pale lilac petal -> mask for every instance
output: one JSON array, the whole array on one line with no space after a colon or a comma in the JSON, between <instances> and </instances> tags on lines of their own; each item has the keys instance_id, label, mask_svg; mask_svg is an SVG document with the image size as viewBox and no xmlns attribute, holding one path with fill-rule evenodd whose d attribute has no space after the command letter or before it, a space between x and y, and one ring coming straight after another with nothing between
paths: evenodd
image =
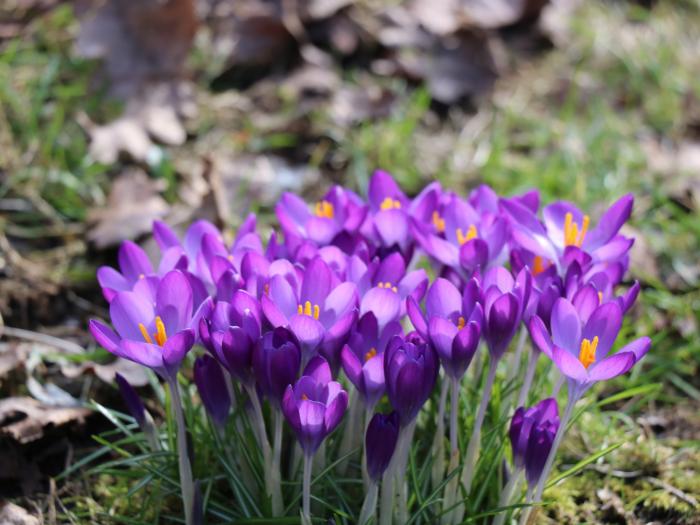
<instances>
[{"instance_id":1,"label":"pale lilac petal","mask_svg":"<svg viewBox=\"0 0 700 525\"><path fill-rule=\"evenodd\" d=\"M580 382L586 382L588 379L588 372L581 362L569 352L554 345L552 353L552 359L563 375Z\"/></svg>"},{"instance_id":2,"label":"pale lilac petal","mask_svg":"<svg viewBox=\"0 0 700 525\"><path fill-rule=\"evenodd\" d=\"M374 224L378 234L380 237L384 246L389 247L396 246L403 247L408 237L408 222L406 213L400 209L389 209L377 213L374 217Z\"/></svg>"},{"instance_id":3,"label":"pale lilac petal","mask_svg":"<svg viewBox=\"0 0 700 525\"><path fill-rule=\"evenodd\" d=\"M286 279L280 275L274 275L269 283L269 294L263 297L267 297L287 319L297 313L300 302L296 296L292 287Z\"/></svg>"},{"instance_id":4,"label":"pale lilac petal","mask_svg":"<svg viewBox=\"0 0 700 525\"><path fill-rule=\"evenodd\" d=\"M153 325L154 315L153 304L145 297L139 294L132 292L120 292L115 296L110 304L110 315L113 325L117 332L122 338L138 341L143 341L144 339L139 328L139 323L144 324L147 328Z\"/></svg>"},{"instance_id":5,"label":"pale lilac petal","mask_svg":"<svg viewBox=\"0 0 700 525\"><path fill-rule=\"evenodd\" d=\"M430 339L439 355L442 360L450 360L452 356L452 347L453 341L459 329L451 322L443 318L433 317L429 323L429 333Z\"/></svg>"},{"instance_id":6,"label":"pale lilac petal","mask_svg":"<svg viewBox=\"0 0 700 525\"><path fill-rule=\"evenodd\" d=\"M635 362L637 362L644 357L650 348L651 344L651 339L645 336L638 339L629 343L620 349L618 353L630 353L634 354L635 358Z\"/></svg>"},{"instance_id":7,"label":"pale lilac petal","mask_svg":"<svg viewBox=\"0 0 700 525\"><path fill-rule=\"evenodd\" d=\"M622 226L630 217L632 210L634 199L633 194L627 194L622 197L611 206L603 215L596 226L587 235L584 242L584 249L591 251L611 240L619 231Z\"/></svg>"},{"instance_id":8,"label":"pale lilac petal","mask_svg":"<svg viewBox=\"0 0 700 525\"><path fill-rule=\"evenodd\" d=\"M310 316L296 314L290 318L289 327L294 333L303 345L308 348L314 348L319 344L323 337L324 333L324 329L319 321Z\"/></svg>"},{"instance_id":9,"label":"pale lilac petal","mask_svg":"<svg viewBox=\"0 0 700 525\"><path fill-rule=\"evenodd\" d=\"M607 355L615 341L619 332L622 322L622 312L619 306L616 302L610 302L602 305L593 312L590 317L583 330L582 337L591 341L598 336L598 343L596 351L596 360L599 361Z\"/></svg>"},{"instance_id":10,"label":"pale lilac petal","mask_svg":"<svg viewBox=\"0 0 700 525\"><path fill-rule=\"evenodd\" d=\"M460 312L462 304L462 298L458 289L449 281L443 278L439 278L434 281L427 294L426 299L426 311L428 318L438 317L443 318L450 318Z\"/></svg>"},{"instance_id":11,"label":"pale lilac petal","mask_svg":"<svg viewBox=\"0 0 700 525\"><path fill-rule=\"evenodd\" d=\"M535 315L531 317L528 326L531 337L536 347L551 359L552 355L553 342L552 341L549 333L541 318Z\"/></svg>"},{"instance_id":12,"label":"pale lilac petal","mask_svg":"<svg viewBox=\"0 0 700 525\"><path fill-rule=\"evenodd\" d=\"M368 291L362 299L360 310L360 315L370 312L374 313L380 326L380 330L389 322L397 319L400 313L401 301L398 293L386 288L374 287Z\"/></svg>"},{"instance_id":13,"label":"pale lilac petal","mask_svg":"<svg viewBox=\"0 0 700 525\"><path fill-rule=\"evenodd\" d=\"M310 301L312 305L323 305L331 290L332 286L332 274L327 264L319 257L315 257L307 266L305 270L300 295L301 302Z\"/></svg>"},{"instance_id":14,"label":"pale lilac petal","mask_svg":"<svg viewBox=\"0 0 700 525\"><path fill-rule=\"evenodd\" d=\"M552 338L553 344L568 351L573 355L578 355L581 341L581 322L577 312L573 305L566 299L560 298L555 303L552 312L551 323Z\"/></svg>"},{"instance_id":15,"label":"pale lilac petal","mask_svg":"<svg viewBox=\"0 0 700 525\"><path fill-rule=\"evenodd\" d=\"M96 320L91 320L89 323L89 329L94 338L97 342L99 344L111 353L117 354L120 341L119 336L108 326Z\"/></svg>"},{"instance_id":16,"label":"pale lilac petal","mask_svg":"<svg viewBox=\"0 0 700 525\"><path fill-rule=\"evenodd\" d=\"M635 364L635 355L631 352L620 352L606 358L590 367L589 372L589 376L591 380L598 381L611 379L627 372Z\"/></svg>"},{"instance_id":17,"label":"pale lilac petal","mask_svg":"<svg viewBox=\"0 0 700 525\"><path fill-rule=\"evenodd\" d=\"M188 327L193 313L193 294L190 282L183 272L177 271L171 271L163 278L159 284L156 299L156 314L160 316L165 326L166 334L171 334Z\"/></svg>"}]
</instances>

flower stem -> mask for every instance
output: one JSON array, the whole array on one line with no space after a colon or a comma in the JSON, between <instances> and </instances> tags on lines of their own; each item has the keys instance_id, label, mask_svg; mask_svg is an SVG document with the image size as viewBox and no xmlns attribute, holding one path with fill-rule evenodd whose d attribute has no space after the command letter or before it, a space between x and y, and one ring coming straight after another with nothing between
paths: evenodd
<instances>
[{"instance_id":1,"label":"flower stem","mask_svg":"<svg viewBox=\"0 0 700 525\"><path fill-rule=\"evenodd\" d=\"M264 474L266 494L271 500L273 515L277 516L281 515L283 507L281 497L280 477L279 473L275 475L275 470L272 465L272 457L270 444L267 435L264 418L260 401L253 385L245 385L246 391L250 399L253 410L253 418L258 439L262 446L263 457L265 466Z\"/></svg>"},{"instance_id":2,"label":"flower stem","mask_svg":"<svg viewBox=\"0 0 700 525\"><path fill-rule=\"evenodd\" d=\"M188 452L186 426L180 393L176 377L167 381L170 390L172 406L177 425L177 442L181 492L183 503L186 525L193 525L194 486L191 466Z\"/></svg>"},{"instance_id":3,"label":"flower stem","mask_svg":"<svg viewBox=\"0 0 700 525\"><path fill-rule=\"evenodd\" d=\"M481 400L474 423L472 434L470 439L465 457L463 474L462 475L462 484L466 494L469 494L473 479L476 457L480 442L480 433L485 417L486 412L491 396L497 368L498 360L491 358L489 364L489 368L486 383L483 391Z\"/></svg>"},{"instance_id":4,"label":"flower stem","mask_svg":"<svg viewBox=\"0 0 700 525\"><path fill-rule=\"evenodd\" d=\"M396 482L396 488L398 499L398 510L397 515L399 524L408 522L407 499L407 488L404 474L406 470L411 444L417 421L415 419L400 430L397 447L398 454L397 459L398 459L395 472Z\"/></svg>"},{"instance_id":5,"label":"flower stem","mask_svg":"<svg viewBox=\"0 0 700 525\"><path fill-rule=\"evenodd\" d=\"M529 517L533 507L524 507L519 521L519 525L524 525L528 523ZM528 487L526 494L525 503L526 505L530 505L532 501L533 493L533 487Z\"/></svg>"},{"instance_id":6,"label":"flower stem","mask_svg":"<svg viewBox=\"0 0 700 525\"><path fill-rule=\"evenodd\" d=\"M342 438L338 456L344 457L357 446L357 433L353 430L358 427L359 419L362 413L362 403L357 393L354 389L350 391L348 402L349 410L347 421L347 429ZM347 470L349 463L349 457L339 463L336 468L339 475L344 476Z\"/></svg>"},{"instance_id":7,"label":"flower stem","mask_svg":"<svg viewBox=\"0 0 700 525\"><path fill-rule=\"evenodd\" d=\"M367 452L365 444L365 437L367 433L367 429L371 420L374 408L374 405L367 405L365 408L363 426L364 430L362 438L362 447L363 451L362 456L362 474L364 486L367 491L370 487L370 481L368 473L367 464Z\"/></svg>"},{"instance_id":8,"label":"flower stem","mask_svg":"<svg viewBox=\"0 0 700 525\"><path fill-rule=\"evenodd\" d=\"M436 432L434 438L432 447L433 463L431 474L431 479L433 488L438 487L443 480L445 469L444 446L445 437L444 436L444 419L447 396L449 388L449 382L445 376L443 377L437 417Z\"/></svg>"},{"instance_id":9,"label":"flower stem","mask_svg":"<svg viewBox=\"0 0 700 525\"><path fill-rule=\"evenodd\" d=\"M379 525L392 525L394 495L394 489L393 485L394 471L393 465L390 464L382 479L382 488L380 506L380 518Z\"/></svg>"},{"instance_id":10,"label":"flower stem","mask_svg":"<svg viewBox=\"0 0 700 525\"><path fill-rule=\"evenodd\" d=\"M457 434L458 426L458 414L459 398L460 380L456 378L451 378L451 403L450 410L451 408L450 427L450 440L451 454L454 454L458 449L458 438Z\"/></svg>"},{"instance_id":11,"label":"flower stem","mask_svg":"<svg viewBox=\"0 0 700 525\"><path fill-rule=\"evenodd\" d=\"M511 362L510 360L506 381L506 385L510 385L516 377L521 367L522 355L527 337L527 328L523 325L520 329L515 351L511 357ZM509 400L512 394L512 390L509 389L509 393L507 395L507 401Z\"/></svg>"},{"instance_id":12,"label":"flower stem","mask_svg":"<svg viewBox=\"0 0 700 525\"><path fill-rule=\"evenodd\" d=\"M303 477L302 500L302 520L304 524L311 524L310 502L311 479L313 456L310 454L304 453Z\"/></svg>"},{"instance_id":13,"label":"flower stem","mask_svg":"<svg viewBox=\"0 0 700 525\"><path fill-rule=\"evenodd\" d=\"M361 510L360 517L358 521L358 525L364 525L374 516L376 508L378 493L378 486L376 481L371 481L364 501Z\"/></svg>"},{"instance_id":14,"label":"flower stem","mask_svg":"<svg viewBox=\"0 0 700 525\"><path fill-rule=\"evenodd\" d=\"M283 416L281 410L274 410L274 433L273 452L271 468L272 508L274 516L281 516L283 512L283 500L281 492L281 452L282 442Z\"/></svg>"},{"instance_id":15,"label":"flower stem","mask_svg":"<svg viewBox=\"0 0 700 525\"><path fill-rule=\"evenodd\" d=\"M534 377L540 352L536 350L533 350L530 355L523 383L519 393L518 399L516 404L516 408L524 405L527 401L528 396Z\"/></svg>"},{"instance_id":16,"label":"flower stem","mask_svg":"<svg viewBox=\"0 0 700 525\"><path fill-rule=\"evenodd\" d=\"M499 507L502 508L508 506L510 502L513 493L520 484L521 479L522 469L516 469L513 473L501 493L499 503ZM493 525L503 525L508 514L508 511L502 511L494 518Z\"/></svg>"}]
</instances>

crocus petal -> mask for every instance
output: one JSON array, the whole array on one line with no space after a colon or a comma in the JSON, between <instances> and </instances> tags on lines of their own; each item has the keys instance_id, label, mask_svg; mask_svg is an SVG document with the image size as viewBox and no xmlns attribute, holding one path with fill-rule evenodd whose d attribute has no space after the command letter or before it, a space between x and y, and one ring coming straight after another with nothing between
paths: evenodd
<instances>
[{"instance_id":1,"label":"crocus petal","mask_svg":"<svg viewBox=\"0 0 700 525\"><path fill-rule=\"evenodd\" d=\"M397 285L404 276L406 271L405 261L402 255L397 252L395 252L385 257L380 263L374 276L373 283L383 283L387 282L393 285Z\"/></svg>"},{"instance_id":2,"label":"crocus petal","mask_svg":"<svg viewBox=\"0 0 700 525\"><path fill-rule=\"evenodd\" d=\"M360 382L362 371L362 365L356 354L346 345L344 345L341 351L341 361L343 369L346 375L356 388L360 388Z\"/></svg>"},{"instance_id":3,"label":"crocus petal","mask_svg":"<svg viewBox=\"0 0 700 525\"><path fill-rule=\"evenodd\" d=\"M591 341L598 336L598 343L596 351L596 360L599 361L607 355L613 344L619 332L622 322L622 312L619 306L616 302L610 302L602 305L593 312L590 317L583 330L582 337Z\"/></svg>"},{"instance_id":4,"label":"crocus petal","mask_svg":"<svg viewBox=\"0 0 700 525\"><path fill-rule=\"evenodd\" d=\"M163 346L162 352L162 357L163 361L168 368L176 371L179 367L187 352L191 349L194 344L195 339L194 335L194 331L190 329L186 329L177 333L173 336L169 337Z\"/></svg>"},{"instance_id":5,"label":"crocus petal","mask_svg":"<svg viewBox=\"0 0 700 525\"><path fill-rule=\"evenodd\" d=\"M552 352L552 359L563 375L580 382L586 382L588 379L588 374L586 369L580 361L569 352L557 346L554 346Z\"/></svg>"},{"instance_id":6,"label":"crocus petal","mask_svg":"<svg viewBox=\"0 0 700 525\"><path fill-rule=\"evenodd\" d=\"M355 284L350 282L344 282L332 290L323 303L322 323L326 324L332 323L339 318L345 315L357 306L358 298L357 290Z\"/></svg>"},{"instance_id":7,"label":"crocus petal","mask_svg":"<svg viewBox=\"0 0 700 525\"><path fill-rule=\"evenodd\" d=\"M424 339L428 339L428 328L427 321L414 297L409 296L406 301L406 310L409 318L415 329Z\"/></svg>"},{"instance_id":8,"label":"crocus petal","mask_svg":"<svg viewBox=\"0 0 700 525\"><path fill-rule=\"evenodd\" d=\"M120 356L145 366L153 369L158 372L162 372L163 366L163 361L162 350L158 345L148 343L130 340L122 340L119 347L119 354Z\"/></svg>"},{"instance_id":9,"label":"crocus petal","mask_svg":"<svg viewBox=\"0 0 700 525\"><path fill-rule=\"evenodd\" d=\"M405 196L389 173L381 170L376 170L369 181L368 194L368 199L373 208L379 208L383 200L387 197L398 200L404 204L406 200Z\"/></svg>"},{"instance_id":10,"label":"crocus petal","mask_svg":"<svg viewBox=\"0 0 700 525\"><path fill-rule=\"evenodd\" d=\"M176 246L180 246L180 242L177 236L167 224L161 221L154 221L153 226L153 235L161 251L163 251Z\"/></svg>"},{"instance_id":11,"label":"crocus petal","mask_svg":"<svg viewBox=\"0 0 700 525\"><path fill-rule=\"evenodd\" d=\"M382 288L374 287L362 297L362 302L360 306L360 316L370 311L376 316L380 330L389 322L397 318L401 310L401 302L399 294L387 288Z\"/></svg>"},{"instance_id":12,"label":"crocus petal","mask_svg":"<svg viewBox=\"0 0 700 525\"><path fill-rule=\"evenodd\" d=\"M153 304L141 295L131 292L120 292L115 296L110 304L110 316L114 327L122 338L138 341L143 341L143 336L139 328L139 323L143 323L147 328L154 318Z\"/></svg>"},{"instance_id":13,"label":"crocus petal","mask_svg":"<svg viewBox=\"0 0 700 525\"><path fill-rule=\"evenodd\" d=\"M286 318L288 319L298 311L298 306L300 302L289 282L282 275L274 275L269 283L269 293L267 297ZM265 310L264 302L263 309Z\"/></svg>"},{"instance_id":14,"label":"crocus petal","mask_svg":"<svg viewBox=\"0 0 700 525\"><path fill-rule=\"evenodd\" d=\"M311 377L317 382L323 384L329 383L332 379L332 373L327 361L323 358L319 356L315 356L308 363L304 370L303 375Z\"/></svg>"},{"instance_id":15,"label":"crocus petal","mask_svg":"<svg viewBox=\"0 0 700 525\"><path fill-rule=\"evenodd\" d=\"M611 379L627 372L634 364L636 360L635 355L631 352L620 352L606 358L592 366L589 371L589 376L592 381L598 381Z\"/></svg>"},{"instance_id":16,"label":"crocus petal","mask_svg":"<svg viewBox=\"0 0 700 525\"><path fill-rule=\"evenodd\" d=\"M302 447L307 454L315 453L323 438L326 406L320 402L308 400L303 400L297 403L301 428L301 434L300 439Z\"/></svg>"},{"instance_id":17,"label":"crocus petal","mask_svg":"<svg viewBox=\"0 0 700 525\"><path fill-rule=\"evenodd\" d=\"M126 279L133 282L137 280L141 277L153 273L153 268L144 250L131 241L124 241L120 247L118 254L118 260L121 271Z\"/></svg>"},{"instance_id":18,"label":"crocus petal","mask_svg":"<svg viewBox=\"0 0 700 525\"><path fill-rule=\"evenodd\" d=\"M429 323L429 333L430 339L443 362L451 362L452 354L452 346L454 338L459 329L451 322L445 319L437 317L433 317Z\"/></svg>"},{"instance_id":19,"label":"crocus petal","mask_svg":"<svg viewBox=\"0 0 700 525\"><path fill-rule=\"evenodd\" d=\"M395 246L404 247L408 234L408 221L406 213L400 209L389 209L377 213L374 217L374 224L377 232L384 246L389 247Z\"/></svg>"},{"instance_id":20,"label":"crocus petal","mask_svg":"<svg viewBox=\"0 0 700 525\"><path fill-rule=\"evenodd\" d=\"M331 290L332 274L327 264L319 257L315 257L307 266L305 270L300 295L301 301L310 301L312 305L323 305Z\"/></svg>"},{"instance_id":21,"label":"crocus petal","mask_svg":"<svg viewBox=\"0 0 700 525\"><path fill-rule=\"evenodd\" d=\"M561 298L556 301L552 311L551 322L552 340L554 345L567 350L573 355L578 356L581 339L581 322L574 306L567 299Z\"/></svg>"},{"instance_id":22,"label":"crocus petal","mask_svg":"<svg viewBox=\"0 0 700 525\"><path fill-rule=\"evenodd\" d=\"M368 404L372 405L379 401L384 392L385 383L383 361L383 354L378 354L367 361L362 368L362 375Z\"/></svg>"},{"instance_id":23,"label":"crocus petal","mask_svg":"<svg viewBox=\"0 0 700 525\"><path fill-rule=\"evenodd\" d=\"M221 234L217 228L211 223L205 220L198 220L191 225L186 232L183 244L184 249L191 263L196 260L196 258L200 251L203 237L208 234L221 238Z\"/></svg>"},{"instance_id":24,"label":"crocus petal","mask_svg":"<svg viewBox=\"0 0 700 525\"><path fill-rule=\"evenodd\" d=\"M565 218L567 213L571 213L573 222L580 226L582 224L583 216L582 212L572 203L565 201L559 201L549 204L543 208L543 217L547 232L557 246L564 247L564 232Z\"/></svg>"},{"instance_id":25,"label":"crocus petal","mask_svg":"<svg viewBox=\"0 0 700 525\"><path fill-rule=\"evenodd\" d=\"M437 317L447 319L452 317L460 312L462 304L462 297L456 287L449 281L443 278L439 278L434 281L427 294L426 299L426 311L428 318Z\"/></svg>"},{"instance_id":26,"label":"crocus petal","mask_svg":"<svg viewBox=\"0 0 700 525\"><path fill-rule=\"evenodd\" d=\"M330 243L335 235L339 232L339 225L332 219L317 217L313 216L306 222L306 230L309 239L322 246Z\"/></svg>"},{"instance_id":27,"label":"crocus petal","mask_svg":"<svg viewBox=\"0 0 700 525\"><path fill-rule=\"evenodd\" d=\"M333 400L326 408L324 418L324 429L326 435L330 434L338 425L342 419L347 407L348 401L347 393L342 389ZM334 382L337 388L341 388L339 384Z\"/></svg>"},{"instance_id":28,"label":"crocus petal","mask_svg":"<svg viewBox=\"0 0 700 525\"><path fill-rule=\"evenodd\" d=\"M459 255L460 263L465 270L472 272L478 268L486 268L489 258L489 251L488 244L482 239L477 238L468 241L461 246Z\"/></svg>"},{"instance_id":29,"label":"crocus petal","mask_svg":"<svg viewBox=\"0 0 700 525\"><path fill-rule=\"evenodd\" d=\"M620 349L618 353L625 353L630 352L634 354L635 358L635 362L637 362L644 357L650 348L651 344L651 339L645 336L638 339L629 343Z\"/></svg>"},{"instance_id":30,"label":"crocus petal","mask_svg":"<svg viewBox=\"0 0 700 525\"><path fill-rule=\"evenodd\" d=\"M113 268L106 266L102 266L97 271L97 280L102 288L106 298L109 302L113 298L117 291L130 291L130 283L124 276Z\"/></svg>"},{"instance_id":31,"label":"crocus petal","mask_svg":"<svg viewBox=\"0 0 700 525\"><path fill-rule=\"evenodd\" d=\"M301 424L298 409L294 395L292 385L288 385L285 390L281 405L282 412L295 433L299 434L301 431Z\"/></svg>"},{"instance_id":32,"label":"crocus petal","mask_svg":"<svg viewBox=\"0 0 700 525\"><path fill-rule=\"evenodd\" d=\"M316 347L323 337L324 333L324 329L320 322L310 316L295 314L290 320L290 328L302 344L307 348L312 349Z\"/></svg>"},{"instance_id":33,"label":"crocus petal","mask_svg":"<svg viewBox=\"0 0 700 525\"><path fill-rule=\"evenodd\" d=\"M587 235L584 242L584 248L591 251L606 243L616 235L622 226L630 217L633 205L634 199L632 194L627 194L622 197L611 206L603 215L596 226Z\"/></svg>"},{"instance_id":34,"label":"crocus petal","mask_svg":"<svg viewBox=\"0 0 700 525\"><path fill-rule=\"evenodd\" d=\"M119 346L120 340L119 336L109 327L99 321L94 320L90 320L89 325L89 329L94 338L97 342L99 344L111 353L117 354Z\"/></svg>"},{"instance_id":35,"label":"crocus petal","mask_svg":"<svg viewBox=\"0 0 700 525\"><path fill-rule=\"evenodd\" d=\"M185 274L179 271L172 271L165 275L159 285L156 298L156 313L161 317L166 329L166 333L171 334L188 327L193 311L193 295L190 283Z\"/></svg>"},{"instance_id":36,"label":"crocus petal","mask_svg":"<svg viewBox=\"0 0 700 525\"><path fill-rule=\"evenodd\" d=\"M452 356L452 370L456 379L461 378L471 362L477 350L480 336L480 331L479 326L475 323L471 322L457 333L453 341L451 352Z\"/></svg>"},{"instance_id":37,"label":"crocus petal","mask_svg":"<svg viewBox=\"0 0 700 525\"><path fill-rule=\"evenodd\" d=\"M536 347L551 359L552 357L552 351L553 343L544 323L541 318L535 315L531 317L528 326L530 335Z\"/></svg>"}]
</instances>

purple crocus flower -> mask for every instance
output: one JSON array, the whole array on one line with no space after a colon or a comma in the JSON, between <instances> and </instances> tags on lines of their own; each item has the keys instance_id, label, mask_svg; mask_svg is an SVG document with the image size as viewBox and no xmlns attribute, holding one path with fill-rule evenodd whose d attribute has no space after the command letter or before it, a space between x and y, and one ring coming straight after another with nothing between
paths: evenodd
<instances>
[{"instance_id":1,"label":"purple crocus flower","mask_svg":"<svg viewBox=\"0 0 700 525\"><path fill-rule=\"evenodd\" d=\"M129 412L136 421L142 428L144 424L146 416L146 410L140 397L130 383L120 374L116 372L115 377L119 390Z\"/></svg>"},{"instance_id":2,"label":"purple crocus flower","mask_svg":"<svg viewBox=\"0 0 700 525\"><path fill-rule=\"evenodd\" d=\"M373 407L383 395L385 390L384 369L384 352L390 339L394 336L402 333L401 325L397 321L391 322L380 331L376 317L371 311L361 317L351 333L347 344L341 350L341 362L346 375L357 389L361 396L366 407Z\"/></svg>"},{"instance_id":3,"label":"purple crocus flower","mask_svg":"<svg viewBox=\"0 0 700 525\"><path fill-rule=\"evenodd\" d=\"M318 348L330 359L335 368L338 362L338 355L344 339L357 317L356 310L358 299L355 283L341 282L328 266L320 257L316 257L306 267L299 280L287 279L280 275L273 276L269 282L269 293L262 295L262 308L267 319L274 327L287 326L293 331L303 346L306 356Z\"/></svg>"},{"instance_id":4,"label":"purple crocus flower","mask_svg":"<svg viewBox=\"0 0 700 525\"><path fill-rule=\"evenodd\" d=\"M365 445L367 464L367 471L370 478L375 482L379 481L389 465L395 450L398 439L400 427L399 422L399 415L395 410L388 414L376 413L371 419L367 428L365 440Z\"/></svg>"},{"instance_id":5,"label":"purple crocus flower","mask_svg":"<svg viewBox=\"0 0 700 525\"><path fill-rule=\"evenodd\" d=\"M422 337L429 339L438 354L447 374L454 379L460 379L471 362L479 342L483 317L483 309L479 303L481 292L478 281L474 278L466 283L463 295L450 281L439 277L432 284L426 298L426 316L424 316L416 302L409 298L407 305L408 314L415 328Z\"/></svg>"},{"instance_id":6,"label":"purple crocus flower","mask_svg":"<svg viewBox=\"0 0 700 525\"><path fill-rule=\"evenodd\" d=\"M648 337L639 338L625 346L615 354L608 355L620 330L623 314L619 304L615 302L606 303L596 307L588 315L588 309L580 306L578 310L568 299L559 298L552 309L551 331L547 330L543 321L538 316L533 316L528 325L534 342L556 365L569 382L573 390L573 396L577 398L597 381L610 379L625 373L646 354L650 347L651 341ZM587 320L582 319L587 315Z\"/></svg>"},{"instance_id":7,"label":"purple crocus flower","mask_svg":"<svg viewBox=\"0 0 700 525\"><path fill-rule=\"evenodd\" d=\"M403 256L398 251L385 256L381 261L376 257L368 266L357 256L351 258L348 273L348 279L356 283L361 296L360 315L370 312L374 313L381 329L390 322L397 320L405 314L405 302L408 297L412 297L416 301L420 301L425 293L428 283L428 278L425 270L421 269L406 273L406 264Z\"/></svg>"},{"instance_id":8,"label":"purple crocus flower","mask_svg":"<svg viewBox=\"0 0 700 525\"><path fill-rule=\"evenodd\" d=\"M503 262L504 248L508 239L507 221L498 213L480 213L466 201L453 193L444 207L444 215L435 217L436 227L420 223L414 219L412 231L425 252L444 265L469 276L476 270L484 271L488 268Z\"/></svg>"},{"instance_id":9,"label":"purple crocus flower","mask_svg":"<svg viewBox=\"0 0 700 525\"><path fill-rule=\"evenodd\" d=\"M208 355L200 356L195 362L193 373L195 382L201 399L204 406L214 422L219 428L223 428L228 417L231 405L231 400L223 373L221 368L217 361Z\"/></svg>"},{"instance_id":10,"label":"purple crocus flower","mask_svg":"<svg viewBox=\"0 0 700 525\"><path fill-rule=\"evenodd\" d=\"M140 280L146 278L154 273L152 265L145 252L137 245L130 241L126 241L121 244L118 254L119 272L110 266L103 266L98 269L97 274L97 278L105 298L109 303L118 291L131 291L136 283Z\"/></svg>"},{"instance_id":11,"label":"purple crocus flower","mask_svg":"<svg viewBox=\"0 0 700 525\"><path fill-rule=\"evenodd\" d=\"M529 304L532 287L532 278L527 268L520 271L515 279L507 269L500 267L496 267L488 271L484 277L482 285L483 292L484 320L482 327L482 334L493 359L500 359L513 338Z\"/></svg>"},{"instance_id":12,"label":"purple crocus flower","mask_svg":"<svg viewBox=\"0 0 700 525\"><path fill-rule=\"evenodd\" d=\"M307 204L295 194L289 193L284 193L275 209L278 219L287 238L307 239L319 246L323 246L336 242L342 243L341 236L353 238L362 224L367 213L367 207L358 195L340 186L333 186L321 200L315 204L311 211Z\"/></svg>"},{"instance_id":13,"label":"purple crocus flower","mask_svg":"<svg viewBox=\"0 0 700 525\"><path fill-rule=\"evenodd\" d=\"M547 398L530 408L520 407L516 410L511 421L509 433L513 455L513 461L516 469L524 469L529 486L533 487L538 483L558 429L560 424L557 402L554 398Z\"/></svg>"},{"instance_id":14,"label":"purple crocus flower","mask_svg":"<svg viewBox=\"0 0 700 525\"><path fill-rule=\"evenodd\" d=\"M392 405L399 414L402 427L406 426L414 419L433 390L439 370L438 356L431 346L418 334L414 332L405 337L395 336L389 341L384 357L384 372L387 394Z\"/></svg>"},{"instance_id":15,"label":"purple crocus flower","mask_svg":"<svg viewBox=\"0 0 700 525\"><path fill-rule=\"evenodd\" d=\"M261 335L261 310L260 305L256 298L241 289L233 294L231 302L218 301L208 314L202 317L199 324L199 332L202 343L231 374L242 382L247 384L253 380L251 371L253 350Z\"/></svg>"},{"instance_id":16,"label":"purple crocus flower","mask_svg":"<svg viewBox=\"0 0 700 525\"><path fill-rule=\"evenodd\" d=\"M118 292L110 303L110 315L115 331L97 320L91 320L89 328L96 341L112 353L151 368L165 378L174 379L182 361L195 342L195 333L192 327L197 325L204 310L211 306L209 302L200 306L197 312L193 312L193 296L189 281L183 272L175 270L166 274L158 284L154 303L144 295L133 292Z\"/></svg>"},{"instance_id":17,"label":"purple crocus flower","mask_svg":"<svg viewBox=\"0 0 700 525\"><path fill-rule=\"evenodd\" d=\"M307 365L302 376L293 387L290 383L286 388L282 402L282 412L297 436L304 452L308 456L313 455L327 435L331 433L339 424L347 408L348 398L340 383L332 380L331 370L327 361L319 356L315 356Z\"/></svg>"},{"instance_id":18,"label":"purple crocus flower","mask_svg":"<svg viewBox=\"0 0 700 525\"><path fill-rule=\"evenodd\" d=\"M518 202L510 201L502 201L503 208L511 215L513 228L512 235L515 242L542 259L544 264L555 263L561 274L571 260L585 261L587 257L592 263L613 263L625 258L633 243L631 239L619 234L620 229L630 216L634 198L629 194L620 198L603 214L595 227L590 228L590 217L582 213L573 203L560 201L545 206L543 210L543 222L540 222L532 211Z\"/></svg>"},{"instance_id":19,"label":"purple crocus flower","mask_svg":"<svg viewBox=\"0 0 700 525\"><path fill-rule=\"evenodd\" d=\"M276 406L280 406L286 387L296 380L301 362L301 351L299 343L294 333L284 327L279 327L265 333L259 341L253 353L253 367L257 385L261 392L268 397Z\"/></svg>"}]
</instances>

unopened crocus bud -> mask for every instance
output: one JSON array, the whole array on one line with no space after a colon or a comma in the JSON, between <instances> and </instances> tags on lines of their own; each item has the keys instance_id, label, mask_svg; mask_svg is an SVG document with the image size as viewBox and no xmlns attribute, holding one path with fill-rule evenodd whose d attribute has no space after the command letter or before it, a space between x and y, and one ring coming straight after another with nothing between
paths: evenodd
<instances>
[{"instance_id":1,"label":"unopened crocus bud","mask_svg":"<svg viewBox=\"0 0 700 525\"><path fill-rule=\"evenodd\" d=\"M217 361L208 355L205 355L196 359L194 366L194 378L200 397L205 408L210 415L217 426L222 427L224 426L230 410L231 401L224 376L221 368Z\"/></svg>"},{"instance_id":2,"label":"unopened crocus bud","mask_svg":"<svg viewBox=\"0 0 700 525\"><path fill-rule=\"evenodd\" d=\"M145 421L146 413L143 403L135 390L127 380L120 374L116 372L115 378L122 397L126 405L129 412L134 418L140 426L143 426Z\"/></svg>"},{"instance_id":3,"label":"unopened crocus bud","mask_svg":"<svg viewBox=\"0 0 700 525\"><path fill-rule=\"evenodd\" d=\"M431 346L419 335L415 331L404 338L400 336L394 336L390 341L385 352L384 369L386 388L389 399L392 405L399 414L401 425L405 426L415 418L434 388L439 369L438 356Z\"/></svg>"},{"instance_id":4,"label":"unopened crocus bud","mask_svg":"<svg viewBox=\"0 0 700 525\"><path fill-rule=\"evenodd\" d=\"M301 359L301 348L298 340L292 331L284 327L279 327L263 335L254 351L253 358L253 366L257 384L261 391L278 407L288 385L293 384L297 377L299 371Z\"/></svg>"},{"instance_id":5,"label":"unopened crocus bud","mask_svg":"<svg viewBox=\"0 0 700 525\"><path fill-rule=\"evenodd\" d=\"M540 478L545 463L550 451L560 423L557 404L555 398L547 398L531 408L519 407L515 412L511 421L509 433L513 454L514 466L518 469L524 469L528 483L532 488L536 485Z\"/></svg>"},{"instance_id":6,"label":"unopened crocus bud","mask_svg":"<svg viewBox=\"0 0 700 525\"><path fill-rule=\"evenodd\" d=\"M389 414L376 413L372 418L368 426L366 434L365 443L367 458L367 470L371 479L375 481L379 480L388 467L394 453L399 433L399 415L395 410Z\"/></svg>"}]
</instances>

